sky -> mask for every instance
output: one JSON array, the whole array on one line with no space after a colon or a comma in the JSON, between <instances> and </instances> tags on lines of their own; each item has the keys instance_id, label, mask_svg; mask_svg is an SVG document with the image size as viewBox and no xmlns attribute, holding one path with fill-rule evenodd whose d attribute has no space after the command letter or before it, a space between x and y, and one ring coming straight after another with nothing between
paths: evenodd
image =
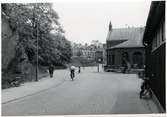
<instances>
[{"instance_id":1,"label":"sky","mask_svg":"<svg viewBox=\"0 0 167 117\"><path fill-rule=\"evenodd\" d=\"M58 14L60 18L59 21L65 31L65 35L67 39L73 42L85 44L83 43L87 43L90 44L92 40L98 40L103 43L105 44L108 31L108 26L110 21L111 21L113 28L124 28L129 26L130 27L136 27L145 26L147 19L151 3L152 2L144 0L146 1L120 1L116 2L112 1L111 2L107 1L102 2L88 2L90 1L83 2L79 2L75 1L71 2L54 2L53 7Z\"/></svg>"}]
</instances>

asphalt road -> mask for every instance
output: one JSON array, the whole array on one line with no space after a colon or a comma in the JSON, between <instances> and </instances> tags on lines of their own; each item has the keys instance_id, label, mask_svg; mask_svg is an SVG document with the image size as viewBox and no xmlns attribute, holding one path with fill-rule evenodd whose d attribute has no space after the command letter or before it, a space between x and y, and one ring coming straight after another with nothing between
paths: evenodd
<instances>
[{"instance_id":1,"label":"asphalt road","mask_svg":"<svg viewBox=\"0 0 167 117\"><path fill-rule=\"evenodd\" d=\"M81 71L81 73L76 75L74 82L67 76L66 72L61 72L61 77L65 79L61 84L62 85L57 85L53 86L47 90L41 92L30 96L28 96L12 102L4 104L2 104L2 116L8 116L12 115L16 116L31 115L70 115L101 114L127 114L152 113L152 110L150 109L145 101L138 98L140 87L141 80L137 78L136 74L122 74L114 73L96 72L96 68L86 68ZM56 74L53 75L56 77Z\"/></svg>"}]
</instances>

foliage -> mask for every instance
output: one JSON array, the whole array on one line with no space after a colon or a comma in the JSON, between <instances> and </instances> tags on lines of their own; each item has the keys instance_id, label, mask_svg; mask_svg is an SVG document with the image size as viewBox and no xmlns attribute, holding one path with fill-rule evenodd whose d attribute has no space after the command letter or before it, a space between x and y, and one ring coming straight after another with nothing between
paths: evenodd
<instances>
[{"instance_id":1,"label":"foliage","mask_svg":"<svg viewBox=\"0 0 167 117\"><path fill-rule=\"evenodd\" d=\"M63 64L70 61L71 53L71 48L70 43L65 37L63 34L64 32L58 20L59 18L58 14L53 10L52 5L53 4L47 3L38 3L20 4L11 3L9 4L2 4L2 12L4 12L9 18L10 25L12 29L16 31L19 35L18 43L22 45L24 48L29 60L32 64L36 64L37 62L37 57L40 65L47 65L51 62L55 64ZM54 34L50 33L54 31ZM37 52L38 50L38 54L37 56Z\"/></svg>"}]
</instances>

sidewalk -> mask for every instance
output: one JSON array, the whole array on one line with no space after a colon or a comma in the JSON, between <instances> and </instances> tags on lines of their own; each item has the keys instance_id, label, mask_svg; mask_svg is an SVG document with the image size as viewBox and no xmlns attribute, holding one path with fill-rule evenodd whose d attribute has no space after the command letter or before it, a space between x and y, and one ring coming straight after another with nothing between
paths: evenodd
<instances>
[{"instance_id":1,"label":"sidewalk","mask_svg":"<svg viewBox=\"0 0 167 117\"><path fill-rule=\"evenodd\" d=\"M2 99L1 103L4 104L21 98L27 96L35 94L39 92L44 91L52 87L53 86L58 85L64 82L65 81L65 77L62 77L61 73L63 72L63 74L65 70L56 70L54 73L54 77L52 78L49 77L49 73L47 77L41 79L37 82L33 81L34 82L27 82L23 84L22 83L20 87L14 87L6 89L3 89L2 92L2 96L1 100Z\"/></svg>"},{"instance_id":2,"label":"sidewalk","mask_svg":"<svg viewBox=\"0 0 167 117\"><path fill-rule=\"evenodd\" d=\"M157 106L153 101L152 99L140 99L138 95L139 95L139 94L128 92L122 92L122 93L118 95L117 100L115 103L115 104L112 111L113 111L113 114L151 114L158 113L156 114L160 113L160 111Z\"/></svg>"}]
</instances>

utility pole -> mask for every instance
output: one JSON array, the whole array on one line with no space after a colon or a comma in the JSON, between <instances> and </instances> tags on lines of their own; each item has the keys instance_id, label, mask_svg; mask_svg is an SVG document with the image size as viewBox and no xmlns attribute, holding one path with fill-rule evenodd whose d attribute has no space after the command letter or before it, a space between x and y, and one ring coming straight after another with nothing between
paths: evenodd
<instances>
[{"instance_id":1,"label":"utility pole","mask_svg":"<svg viewBox=\"0 0 167 117\"><path fill-rule=\"evenodd\" d=\"M36 30L37 34L37 41L36 46L37 46L36 59L36 77L35 81L38 81L38 17L37 19L37 32Z\"/></svg>"},{"instance_id":2,"label":"utility pole","mask_svg":"<svg viewBox=\"0 0 167 117\"><path fill-rule=\"evenodd\" d=\"M34 16L34 20L35 20L36 24L36 37L37 41L36 44L37 49L36 54L36 76L35 81L38 81L38 15L36 21L35 19L35 15ZM36 3L34 7L34 13L36 8L37 3Z\"/></svg>"}]
</instances>

